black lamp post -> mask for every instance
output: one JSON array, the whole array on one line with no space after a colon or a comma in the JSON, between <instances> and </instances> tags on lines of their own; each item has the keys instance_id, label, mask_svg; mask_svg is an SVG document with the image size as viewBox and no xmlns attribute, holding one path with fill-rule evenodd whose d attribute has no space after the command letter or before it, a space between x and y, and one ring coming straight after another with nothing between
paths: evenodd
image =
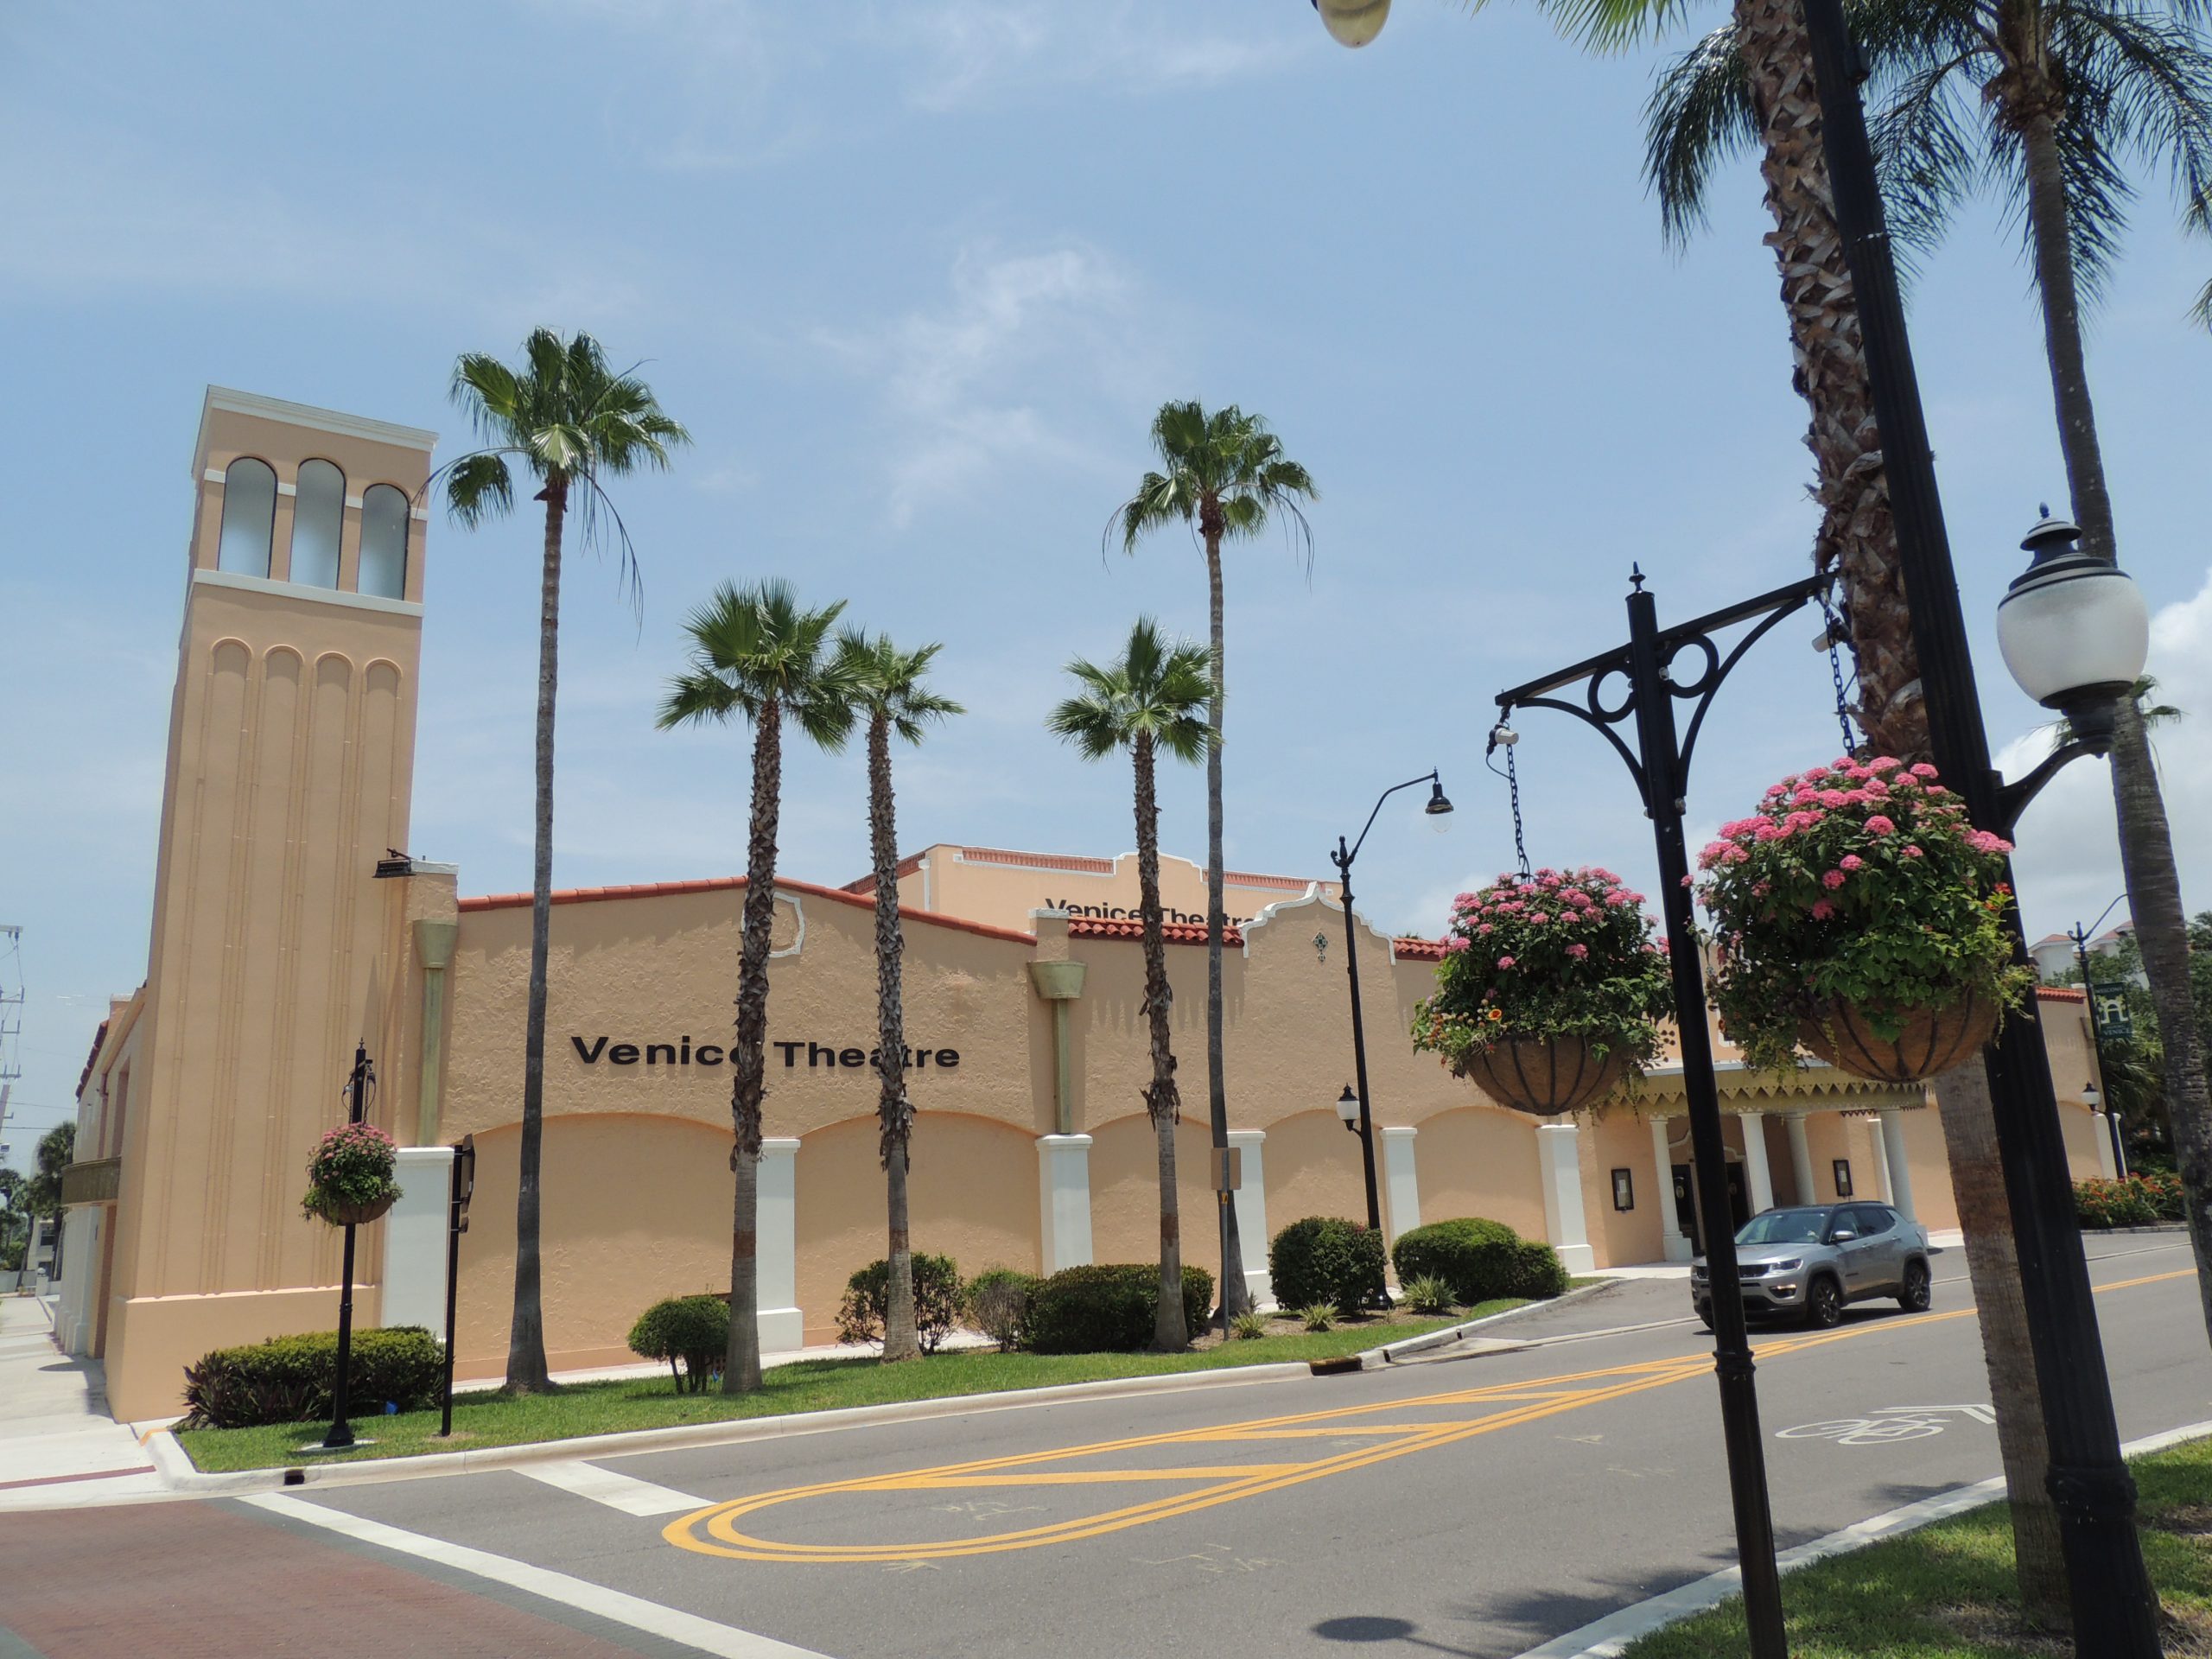
<instances>
[{"instance_id":1,"label":"black lamp post","mask_svg":"<svg viewBox=\"0 0 2212 1659\"><path fill-rule=\"evenodd\" d=\"M2115 1173L2125 1179L2127 1172L2124 1138L2119 1116L2102 1097L2098 1086L2105 1075L2101 1022L2099 1018L2087 944L2113 910L2128 898L2124 893L2108 904L2094 922L2085 927L2078 922L2066 935L2074 942L2085 998L2088 1006L2090 1040L2098 1077L2085 1087L2082 1098L2093 1112L2103 1106L2107 1111L2107 1131L2113 1152Z\"/></svg>"},{"instance_id":2,"label":"black lamp post","mask_svg":"<svg viewBox=\"0 0 2212 1659\"><path fill-rule=\"evenodd\" d=\"M1358 838L1348 847L1343 836L1329 855L1339 874L1341 900L1345 927L1346 963L1350 992L1357 1094L1350 1085L1337 1104L1341 1119L1361 1139L1368 1227L1379 1233L1382 1227L1361 1001L1351 873L1353 862L1383 803L1395 793L1427 781L1433 792L1422 812L1440 829L1453 808L1442 791L1438 772L1433 772L1389 788L1379 797Z\"/></svg>"},{"instance_id":3,"label":"black lamp post","mask_svg":"<svg viewBox=\"0 0 2212 1659\"><path fill-rule=\"evenodd\" d=\"M322 1444L325 1450L338 1450L352 1446L356 1441L348 1421L353 1276L357 1227L350 1221L344 1226L339 1332L334 1379L333 1421ZM347 1084L349 1123L359 1124L365 1120L367 1100L375 1085L373 1068L364 1045L359 1043Z\"/></svg>"}]
</instances>

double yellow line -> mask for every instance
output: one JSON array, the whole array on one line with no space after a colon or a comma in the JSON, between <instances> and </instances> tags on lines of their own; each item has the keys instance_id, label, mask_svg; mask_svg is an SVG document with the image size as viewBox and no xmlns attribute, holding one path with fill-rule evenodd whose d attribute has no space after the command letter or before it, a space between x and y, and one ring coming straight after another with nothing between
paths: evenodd
<instances>
[{"instance_id":1,"label":"double yellow line","mask_svg":"<svg viewBox=\"0 0 2212 1659\"><path fill-rule=\"evenodd\" d=\"M662 1535L677 1548L711 1556L787 1564L883 1563L951 1559L1080 1541L1281 1490L1709 1375L1712 1357L1700 1354L1432 1395L784 1489L702 1509L668 1525ZM847 1545L803 1544L762 1538L738 1529L741 1520L767 1510L811 1500L909 1491L996 1490L1162 1481L1203 1483L1193 1489L1041 1526L963 1539ZM1225 1442L1370 1437L1374 1442L1310 1461L1076 1469L1041 1467L1152 1449ZM1860 1337L1974 1316L1970 1307L1762 1344L1758 1357L1771 1358ZM1360 1423L1357 1419L1438 1408L1485 1405L1501 1408L1479 1416L1421 1422ZM2099 1294L2190 1276L2186 1269L2100 1286Z\"/></svg>"}]
</instances>

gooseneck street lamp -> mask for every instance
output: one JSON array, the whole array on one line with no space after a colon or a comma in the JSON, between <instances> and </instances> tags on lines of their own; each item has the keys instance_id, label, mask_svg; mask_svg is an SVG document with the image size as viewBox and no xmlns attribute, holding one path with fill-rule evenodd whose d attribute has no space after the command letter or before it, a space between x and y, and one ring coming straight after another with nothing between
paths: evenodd
<instances>
[{"instance_id":1,"label":"gooseneck street lamp","mask_svg":"<svg viewBox=\"0 0 2212 1659\"><path fill-rule=\"evenodd\" d=\"M2113 702L2140 677L2147 643L2141 599L2113 563L2075 551L2073 526L2046 520L2025 543L2037 557L2000 607L1999 637L2009 667L2031 697L2069 714L2075 739L2016 784L2006 785L1992 766L1859 83L1864 73L1838 0L1802 0L1834 216L1852 283L1935 763L1980 829L2008 835L2027 802L2070 759L2108 751ZM2078 1654L2088 1659L2158 1659L2158 1616L2134 1525L2135 1491L2123 1459L2070 1187L2070 1171L2033 999L1984 1052L2028 1328L2050 1452L2046 1480L2057 1514ZM1737 1513L1752 1649L1762 1659L1786 1655L1769 1527L1747 1538L1741 1484ZM1314 0L1333 36L1357 45L1374 37L1388 10L1349 0ZM1733 1267L1712 1261L1716 1313L1735 1307ZM1672 728L1670 698L1638 709L1639 737L1656 736L1646 721ZM1686 1087L1694 1073L1688 1046L1706 1047L1702 1005L1684 1026ZM1698 1166L1707 1203L1719 1185L1717 1132L1709 1179L1702 1142ZM2015 908L2004 917L2018 965L2030 962ZM1647 803L1657 823L1669 803L1647 778ZM1664 889L1670 920L1688 898L1671 880ZM1695 971L1675 952L1677 999ZM1725 1226L1708 1228L1709 1242L1732 1255ZM1731 1358L1719 1352L1726 1402ZM1763 1483L1757 1521L1765 1521Z\"/></svg>"},{"instance_id":2,"label":"gooseneck street lamp","mask_svg":"<svg viewBox=\"0 0 2212 1659\"><path fill-rule=\"evenodd\" d=\"M349 1422L350 1354L353 1321L353 1296L357 1227L350 1221L344 1226L340 1316L334 1393L333 1421L322 1443L324 1449L337 1450L352 1446L356 1441ZM359 1124L365 1121L368 1099L375 1086L374 1069L363 1044L359 1043L346 1085L349 1124Z\"/></svg>"},{"instance_id":3,"label":"gooseneck street lamp","mask_svg":"<svg viewBox=\"0 0 2212 1659\"><path fill-rule=\"evenodd\" d=\"M1378 1233L1382 1230L1370 1090L1367 1070L1351 872L1354 861L1382 805L1391 795L1424 782L1431 784L1432 796L1423 809L1423 816L1440 830L1453 808L1441 789L1437 771L1390 787L1379 797L1358 838L1347 846L1344 836L1329 855L1339 875L1340 896L1345 927L1346 956L1357 1094L1350 1085L1337 1104L1340 1118L1361 1139L1368 1227Z\"/></svg>"}]
</instances>

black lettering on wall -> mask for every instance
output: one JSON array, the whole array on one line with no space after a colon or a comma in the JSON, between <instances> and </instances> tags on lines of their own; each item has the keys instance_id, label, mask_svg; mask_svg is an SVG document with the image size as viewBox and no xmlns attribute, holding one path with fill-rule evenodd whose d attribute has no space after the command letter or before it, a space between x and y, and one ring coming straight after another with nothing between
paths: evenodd
<instances>
[{"instance_id":1,"label":"black lettering on wall","mask_svg":"<svg viewBox=\"0 0 2212 1659\"><path fill-rule=\"evenodd\" d=\"M598 1038L595 1043L588 1048L581 1037L572 1035L571 1041L582 1061L588 1065L596 1063L601 1052L606 1049L609 1039L604 1035Z\"/></svg>"}]
</instances>

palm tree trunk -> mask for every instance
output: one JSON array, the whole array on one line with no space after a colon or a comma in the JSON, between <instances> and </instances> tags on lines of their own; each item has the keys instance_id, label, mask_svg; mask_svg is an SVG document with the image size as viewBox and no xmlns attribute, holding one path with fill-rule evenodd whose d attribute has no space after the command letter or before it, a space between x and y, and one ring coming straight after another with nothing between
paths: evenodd
<instances>
[{"instance_id":1,"label":"palm tree trunk","mask_svg":"<svg viewBox=\"0 0 2212 1659\"><path fill-rule=\"evenodd\" d=\"M1177 1180L1175 1127L1179 1119L1179 1098L1171 1043L1169 987L1166 969L1162 910L1159 886L1158 813L1154 741L1149 732L1139 731L1134 745L1135 805L1145 972L1145 1001L1150 1043L1152 1080L1144 1095L1156 1135L1160 1193L1160 1276L1154 1346L1160 1352L1176 1352L1187 1346L1190 1337L1183 1304L1179 1188Z\"/></svg>"},{"instance_id":2,"label":"palm tree trunk","mask_svg":"<svg viewBox=\"0 0 2212 1659\"><path fill-rule=\"evenodd\" d=\"M733 1218L730 1335L722 1389L732 1394L757 1390L761 1377L758 1306L757 1224L759 1162L761 1148L768 987L767 965L772 936L780 788L780 702L771 696L755 717L747 885L742 912L732 1100L734 1135L732 1165L735 1176Z\"/></svg>"},{"instance_id":3,"label":"palm tree trunk","mask_svg":"<svg viewBox=\"0 0 2212 1659\"><path fill-rule=\"evenodd\" d=\"M1836 569L1841 580L1860 686L1855 717L1871 748L1906 760L1925 757L1930 741L1852 279L1834 214L1808 40L1799 0L1737 0L1735 16L1763 143L1762 170L1796 364L1795 382L1811 414L1807 442L1815 459L1822 520L1815 547L1816 568ZM1986 1075L1974 1064L1939 1080L1936 1091L2000 1443L2012 1506L2017 1579L2030 1617L2063 1629L2069 1616L2055 1510L2044 1480L2050 1461L2039 1383L2031 1363L2011 1223Z\"/></svg>"},{"instance_id":4,"label":"palm tree trunk","mask_svg":"<svg viewBox=\"0 0 2212 1659\"><path fill-rule=\"evenodd\" d=\"M2190 986L2187 927L2162 791L2138 703L2132 695L2120 698L2111 766L2126 888L2164 1045L2164 1084L2209 1335L2212 1335L2212 1112ZM2009 118L2022 138L2029 177L2028 208L2055 404L2072 504L2086 553L2116 561L2116 536L2087 373L2067 200L2056 129L2060 106L2054 93L2031 99L2032 86L2024 79L2005 84L2022 96L2024 107Z\"/></svg>"},{"instance_id":5,"label":"palm tree trunk","mask_svg":"<svg viewBox=\"0 0 2212 1659\"><path fill-rule=\"evenodd\" d=\"M2122 698L2119 711L2112 768L2124 869L2132 913L2164 1045L2164 1086L2208 1335L2212 1337L2212 1113L2190 982L2188 936L2167 818L2139 709L2132 698Z\"/></svg>"},{"instance_id":6,"label":"palm tree trunk","mask_svg":"<svg viewBox=\"0 0 2212 1659\"><path fill-rule=\"evenodd\" d=\"M868 737L871 845L874 877L874 929L878 974L880 1155L887 1175L888 1267L882 1359L887 1363L918 1358L920 1351L917 1330L910 1231L908 1180L913 1108L905 1090L901 969L902 944L896 876L896 834L887 715L880 710L870 715Z\"/></svg>"},{"instance_id":7,"label":"palm tree trunk","mask_svg":"<svg viewBox=\"0 0 2212 1659\"><path fill-rule=\"evenodd\" d=\"M551 893L555 727L560 584L567 480L556 474L544 487L545 517L541 577L540 658L535 728L535 817L531 938L526 1007L524 1070L518 1158L514 1298L505 1386L517 1393L543 1392L552 1389L544 1340L541 1251L543 1118Z\"/></svg>"},{"instance_id":8,"label":"palm tree trunk","mask_svg":"<svg viewBox=\"0 0 2212 1659\"><path fill-rule=\"evenodd\" d=\"M1223 730L1225 700L1224 600L1221 545L1225 527L1218 503L1208 499L1199 515L1209 579L1211 684L1209 714L1211 741L1207 760L1208 830L1208 955L1207 1042L1209 1110L1211 1142L1217 1154L1227 1149L1228 1121L1224 1073L1223 957L1225 922L1223 776ZM1220 1307L1224 1316L1231 1316L1249 1307L1236 1214L1227 1193L1217 1193L1221 1243Z\"/></svg>"}]
</instances>

